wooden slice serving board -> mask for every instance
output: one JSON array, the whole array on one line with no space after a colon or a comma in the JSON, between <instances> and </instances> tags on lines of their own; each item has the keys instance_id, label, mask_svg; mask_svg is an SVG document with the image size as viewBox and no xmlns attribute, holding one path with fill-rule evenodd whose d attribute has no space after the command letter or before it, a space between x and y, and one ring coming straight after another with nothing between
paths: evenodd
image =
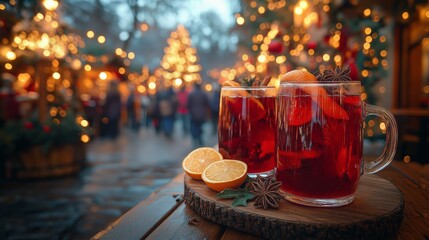
<instances>
[{"instance_id":1,"label":"wooden slice serving board","mask_svg":"<svg viewBox=\"0 0 429 240\"><path fill-rule=\"evenodd\" d=\"M185 174L185 201L193 210L206 219L235 229L271 239L384 239L394 237L399 227L403 217L404 201L402 194L392 183L376 175L366 175L362 177L354 201L346 206L334 208L322 208L301 206L284 200L280 201L280 208L265 210L255 208L250 201L247 207L231 207L232 200L222 200L216 199L216 192L210 189L201 181L193 180Z\"/></svg>"}]
</instances>

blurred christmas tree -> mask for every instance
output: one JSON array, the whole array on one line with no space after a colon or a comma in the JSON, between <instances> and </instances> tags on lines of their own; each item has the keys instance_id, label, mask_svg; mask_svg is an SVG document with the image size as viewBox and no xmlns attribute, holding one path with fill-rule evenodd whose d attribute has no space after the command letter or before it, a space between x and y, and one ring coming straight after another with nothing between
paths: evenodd
<instances>
[{"instance_id":1,"label":"blurred christmas tree","mask_svg":"<svg viewBox=\"0 0 429 240\"><path fill-rule=\"evenodd\" d=\"M201 67L198 63L197 51L194 47L193 49L189 33L183 25L179 25L176 31L173 31L167 41L168 45L164 50L165 54L161 62L161 66L163 70L163 76L165 80L165 85L170 86L168 85L174 84L175 87L179 87L183 84L188 85L194 82L201 82L201 77L199 73L201 71Z\"/></svg>"},{"instance_id":2,"label":"blurred christmas tree","mask_svg":"<svg viewBox=\"0 0 429 240\"><path fill-rule=\"evenodd\" d=\"M11 76L11 83L13 87L6 92L10 94L16 94L14 98L20 110L20 116L13 118L0 118L0 155L14 157L27 150L36 147L42 148L45 153L61 145L87 143L91 132L88 125L88 121L84 119L76 85L76 81L79 74L73 63L78 52L79 44L83 44L79 37L71 33L71 29L62 21L57 10L59 2L55 0L48 0L44 1L11 1L1 4L0 26L8 26L0 31L1 40L0 47L6 55L0 55L0 63L5 66L4 72ZM8 111L2 108L0 111Z\"/></svg>"}]
</instances>

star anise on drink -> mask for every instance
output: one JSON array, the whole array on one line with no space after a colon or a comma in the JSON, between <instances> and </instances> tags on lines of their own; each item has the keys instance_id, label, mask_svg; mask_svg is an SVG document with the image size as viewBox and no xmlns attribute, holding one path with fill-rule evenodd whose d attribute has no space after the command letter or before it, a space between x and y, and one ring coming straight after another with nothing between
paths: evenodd
<instances>
[{"instance_id":1,"label":"star anise on drink","mask_svg":"<svg viewBox=\"0 0 429 240\"><path fill-rule=\"evenodd\" d=\"M240 85L243 86L253 86L258 80L257 81L256 77L248 77L250 78L245 77L241 79L240 80Z\"/></svg>"},{"instance_id":2,"label":"star anise on drink","mask_svg":"<svg viewBox=\"0 0 429 240\"><path fill-rule=\"evenodd\" d=\"M320 81L331 82L337 82L348 81L352 81L351 77L350 79L350 74L351 70L350 66L347 66L347 67L343 69L338 66L336 66L334 70L326 70L322 73L319 72L315 73L316 78Z\"/></svg>"},{"instance_id":3,"label":"star anise on drink","mask_svg":"<svg viewBox=\"0 0 429 240\"><path fill-rule=\"evenodd\" d=\"M255 195L255 201L254 206L257 208L264 208L262 209L274 208L276 209L279 208L278 202L284 197L279 193L279 189L281 185L281 182L274 179L274 177L269 177L265 178L258 175L256 179L249 184L249 189L251 193Z\"/></svg>"}]
</instances>

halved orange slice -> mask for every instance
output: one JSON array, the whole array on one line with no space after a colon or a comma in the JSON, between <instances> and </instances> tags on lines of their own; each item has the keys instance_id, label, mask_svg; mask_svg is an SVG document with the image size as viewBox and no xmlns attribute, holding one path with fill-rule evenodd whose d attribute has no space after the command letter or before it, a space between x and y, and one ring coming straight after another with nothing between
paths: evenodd
<instances>
[{"instance_id":1,"label":"halved orange slice","mask_svg":"<svg viewBox=\"0 0 429 240\"><path fill-rule=\"evenodd\" d=\"M207 147L202 147L194 150L187 155L184 159L182 163L182 168L191 178L201 180L201 175L207 166L208 166L212 163L223 159L222 155L217 151L213 148Z\"/></svg>"},{"instance_id":2,"label":"halved orange slice","mask_svg":"<svg viewBox=\"0 0 429 240\"><path fill-rule=\"evenodd\" d=\"M245 182L247 175L247 164L239 160L235 160L225 159L226 160L217 161L211 164L204 170L202 174L202 178L208 187L214 190L219 192L227 188L236 188L240 186Z\"/></svg>"}]
</instances>

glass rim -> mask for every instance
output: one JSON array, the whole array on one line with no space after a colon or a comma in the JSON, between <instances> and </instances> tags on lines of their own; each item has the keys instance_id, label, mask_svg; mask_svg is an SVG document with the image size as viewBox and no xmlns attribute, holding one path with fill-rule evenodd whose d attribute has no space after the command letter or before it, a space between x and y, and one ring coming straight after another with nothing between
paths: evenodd
<instances>
[{"instance_id":1,"label":"glass rim","mask_svg":"<svg viewBox=\"0 0 429 240\"><path fill-rule=\"evenodd\" d=\"M350 85L361 84L361 81L357 80L353 80L351 81L307 81L309 82L305 81L287 82L289 81L280 82L280 85L287 85L285 84L294 85Z\"/></svg>"}]
</instances>

